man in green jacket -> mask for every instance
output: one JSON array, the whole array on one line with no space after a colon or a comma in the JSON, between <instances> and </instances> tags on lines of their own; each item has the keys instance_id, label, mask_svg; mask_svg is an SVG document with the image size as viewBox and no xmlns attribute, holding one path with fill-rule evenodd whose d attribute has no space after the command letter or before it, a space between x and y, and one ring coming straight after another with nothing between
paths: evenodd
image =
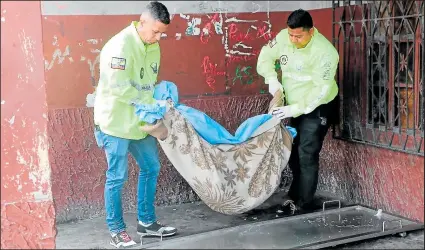
<instances>
[{"instance_id":1,"label":"man in green jacket","mask_svg":"<svg viewBox=\"0 0 425 250\"><path fill-rule=\"evenodd\" d=\"M291 118L291 126L297 129L298 134L295 139L289 164L293 174L293 180L284 205L289 204L293 213L298 209L311 209L313 198L317 188L319 161L319 154L321 150L324 138L328 130L330 113L335 111L330 108L338 92L338 88L334 79L339 59L339 55L334 47L313 25L312 17L307 11L300 9L290 14L287 21L288 28L281 30L274 39L262 48L257 63L257 73L265 78L265 82L269 87L269 91L273 96L279 91L284 91L286 106L275 108L271 113L280 119ZM280 84L274 66L276 60L279 60L282 72L282 79Z\"/></svg>"},{"instance_id":2,"label":"man in green jacket","mask_svg":"<svg viewBox=\"0 0 425 250\"><path fill-rule=\"evenodd\" d=\"M158 2L150 2L141 16L139 22L133 22L109 40L102 49L100 56L100 76L94 104L95 137L98 145L105 151L108 165L104 194L106 213L106 220L111 236L110 244L116 247L128 247L136 244L126 232L126 226L123 219L122 202L122 188L128 177L128 153L132 154L140 168L138 180L138 194L137 199L138 215L137 234L146 235L168 236L176 233L177 229L159 224L156 218L154 204L157 180L160 169L156 139L140 130L141 123L135 113L134 103L153 104L157 101L153 98L154 86L156 82L160 64L160 48L158 43L162 33L166 32L171 17L166 7ZM159 105L168 105L163 102Z\"/></svg>"}]
</instances>

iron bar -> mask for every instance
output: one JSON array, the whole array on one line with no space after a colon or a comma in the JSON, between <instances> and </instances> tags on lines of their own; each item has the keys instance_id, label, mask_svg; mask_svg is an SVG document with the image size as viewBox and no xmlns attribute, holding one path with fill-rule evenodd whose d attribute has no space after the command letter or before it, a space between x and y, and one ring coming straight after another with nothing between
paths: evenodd
<instances>
[{"instance_id":1,"label":"iron bar","mask_svg":"<svg viewBox=\"0 0 425 250\"><path fill-rule=\"evenodd\" d=\"M340 91L340 123L334 127L333 138L348 140L409 153L424 155L422 144L424 140L424 88L423 84L424 72L424 56L423 41L417 41L424 37L424 25L423 2L399 0L362 3L362 1L343 1L343 7L340 1L333 1L332 31L333 43L340 55L342 55L336 77Z\"/></svg>"}]
</instances>

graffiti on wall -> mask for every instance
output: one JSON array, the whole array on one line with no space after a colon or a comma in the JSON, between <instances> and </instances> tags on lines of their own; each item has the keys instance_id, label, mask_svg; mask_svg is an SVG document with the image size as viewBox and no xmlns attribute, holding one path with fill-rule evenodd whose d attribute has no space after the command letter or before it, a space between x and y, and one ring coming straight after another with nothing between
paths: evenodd
<instances>
[{"instance_id":1,"label":"graffiti on wall","mask_svg":"<svg viewBox=\"0 0 425 250\"><path fill-rule=\"evenodd\" d=\"M176 82L179 86L179 90L182 96L196 96L213 94L217 95L228 94L248 94L261 93L264 88L263 79L256 73L256 62L262 46L268 43L277 33L273 31L268 11L257 13L254 5L252 14L247 13L243 14L221 12L209 14L173 14L172 22L166 34L161 37L161 69L158 78ZM44 26L50 26L44 31L45 36L49 35L50 42L45 44L45 69L47 78L51 77L58 84L64 84L62 88L69 88L73 84L86 84L84 96L94 91L99 77L99 58L102 47L108 39L124 28L132 18L125 16L116 17L106 16L84 17L79 20L67 17L44 17ZM115 18L114 27L103 27L100 19L105 18ZM74 79L63 79L64 70L75 72ZM68 34L69 30L79 30L78 34ZM92 19L92 24L88 24L88 19ZM190 80L191 85L185 85Z\"/></svg>"},{"instance_id":2,"label":"graffiti on wall","mask_svg":"<svg viewBox=\"0 0 425 250\"><path fill-rule=\"evenodd\" d=\"M50 60L47 58L45 58L45 71L50 71L56 65L62 65L67 58L70 63L74 63L76 60L86 65L90 73L90 81L94 88L96 86L98 78L100 53L102 46L103 46L102 39L89 38L84 41L78 41L77 46L78 47L87 49L86 53L75 53L79 50L74 51L75 47L71 49L69 44L59 43L57 35L54 35L52 44L55 48ZM74 59L73 55L79 57ZM71 54L71 51L75 52Z\"/></svg>"},{"instance_id":3,"label":"graffiti on wall","mask_svg":"<svg viewBox=\"0 0 425 250\"><path fill-rule=\"evenodd\" d=\"M224 71L227 75L229 80L226 85L230 88L236 84L253 84L254 78L258 78L253 67L255 67L256 59L259 54L262 44L266 44L270 39L276 35L272 30L270 19L265 20L247 19L239 19L235 17L226 18L226 15L222 13L216 13L213 15L206 15L207 19L201 27L203 31L198 35L202 44L207 45L211 36L221 36L222 42L222 48L225 53L223 59L225 62L224 67ZM214 74L209 74L205 72L205 63L203 63L203 71L205 75L205 83L213 90L215 90L214 85L215 81ZM231 64L237 68L233 72L228 69ZM209 56L204 56L204 62L207 60L211 65ZM193 22L188 22L188 29L190 28ZM193 36L196 34L190 34Z\"/></svg>"}]
</instances>

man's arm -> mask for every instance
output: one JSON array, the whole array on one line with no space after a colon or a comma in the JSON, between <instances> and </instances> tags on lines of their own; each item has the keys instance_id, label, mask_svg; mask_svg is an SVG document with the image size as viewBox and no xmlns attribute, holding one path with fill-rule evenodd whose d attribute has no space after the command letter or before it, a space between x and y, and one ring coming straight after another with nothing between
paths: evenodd
<instances>
[{"instance_id":1,"label":"man's arm","mask_svg":"<svg viewBox=\"0 0 425 250\"><path fill-rule=\"evenodd\" d=\"M312 89L304 96L300 96L297 103L282 107L278 107L272 112L280 119L291 117L297 117L303 114L307 114L311 112L319 106L323 104L327 101L328 97L337 86L336 85L334 79L338 65L339 57L337 53L334 54L330 53L324 53L317 58L318 62L314 64L312 71L312 80L314 85Z\"/></svg>"},{"instance_id":2,"label":"man's arm","mask_svg":"<svg viewBox=\"0 0 425 250\"><path fill-rule=\"evenodd\" d=\"M280 42L281 32L276 37L271 40L268 44L263 46L260 52L257 63L257 73L265 78L265 83L269 85L269 91L273 96L277 90L283 91L282 84L278 81L277 74L275 70L275 62L279 57L279 48L281 41Z\"/></svg>"},{"instance_id":3,"label":"man's arm","mask_svg":"<svg viewBox=\"0 0 425 250\"><path fill-rule=\"evenodd\" d=\"M316 64L313 69L313 79L314 87L304 99L302 103L301 101L299 107L302 114L307 114L311 112L319 106L325 103L327 99L333 88L336 88L335 79L336 71L338 66L339 58L338 54L324 53L319 59L319 63Z\"/></svg>"},{"instance_id":4,"label":"man's arm","mask_svg":"<svg viewBox=\"0 0 425 250\"><path fill-rule=\"evenodd\" d=\"M334 78L337 70L338 64L339 59L338 54L327 53L323 53L318 59L318 63L314 64L313 69L312 79L314 86L308 93L305 97L300 97L300 101L290 106L293 116L296 117L303 114L307 114L311 112L321 105L325 103L332 91L336 87Z\"/></svg>"},{"instance_id":5,"label":"man's arm","mask_svg":"<svg viewBox=\"0 0 425 250\"><path fill-rule=\"evenodd\" d=\"M129 96L127 95L133 91L127 91L134 85L132 80L133 60L131 56L127 52L124 47L116 48L116 51L102 51L100 57L100 84L103 84L102 88L108 88L103 91L112 96L117 97L117 100L125 102L125 100L129 100L137 96Z\"/></svg>"},{"instance_id":6,"label":"man's arm","mask_svg":"<svg viewBox=\"0 0 425 250\"><path fill-rule=\"evenodd\" d=\"M139 84L135 79L140 75L134 76L134 60L130 50L129 51L123 47L117 48L113 51L108 51L100 56L100 75L101 81L109 82L105 87L108 95L116 97L117 101L131 105L139 100L141 96ZM154 103L153 94L151 100L146 104L150 104Z\"/></svg>"}]
</instances>

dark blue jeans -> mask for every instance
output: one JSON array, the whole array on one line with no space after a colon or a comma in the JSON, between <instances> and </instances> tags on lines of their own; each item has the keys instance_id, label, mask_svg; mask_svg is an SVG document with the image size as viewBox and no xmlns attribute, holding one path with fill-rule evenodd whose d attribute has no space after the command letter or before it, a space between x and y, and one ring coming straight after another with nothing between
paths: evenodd
<instances>
[{"instance_id":1,"label":"dark blue jeans","mask_svg":"<svg viewBox=\"0 0 425 250\"><path fill-rule=\"evenodd\" d=\"M122 192L123 186L128 178L128 153L131 153L140 168L138 180L138 196L137 200L138 208L138 220L144 223L149 224L156 221L154 203L156 191L157 179L160 169L157 144L156 139L150 136L140 140L132 140L120 138L104 134L99 128L95 128L95 136L98 146L104 149L106 155L108 166L106 173L106 180L104 194L106 213L106 222L111 233L118 233L125 230L126 226L123 219L122 202Z\"/></svg>"}]
</instances>

